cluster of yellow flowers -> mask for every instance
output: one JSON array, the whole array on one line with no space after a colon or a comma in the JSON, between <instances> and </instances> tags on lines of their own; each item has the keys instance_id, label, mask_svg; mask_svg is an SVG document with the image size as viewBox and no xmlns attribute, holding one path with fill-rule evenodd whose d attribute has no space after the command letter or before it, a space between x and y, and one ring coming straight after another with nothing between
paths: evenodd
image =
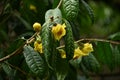
<instances>
[{"instance_id":1,"label":"cluster of yellow flowers","mask_svg":"<svg viewBox=\"0 0 120 80\"><path fill-rule=\"evenodd\" d=\"M34 43L34 50L40 52L38 53L43 53L42 49L42 45L40 36L37 36L37 39ZM33 25L33 27L34 31L39 32L41 29L41 24L37 22L36 21Z\"/></svg>"},{"instance_id":2,"label":"cluster of yellow flowers","mask_svg":"<svg viewBox=\"0 0 120 80\"><path fill-rule=\"evenodd\" d=\"M92 44L87 43L86 42L81 50L79 47L76 49L75 49L73 58L79 58L80 57L89 55L89 53L93 51L93 49Z\"/></svg>"},{"instance_id":3,"label":"cluster of yellow flowers","mask_svg":"<svg viewBox=\"0 0 120 80\"><path fill-rule=\"evenodd\" d=\"M80 57L89 55L89 53L93 51L93 47L92 44L88 43L86 43L82 46L84 47L81 49L78 47L74 50L74 54L73 59L76 59ZM64 50L62 51L61 52L61 56L62 58L66 58L66 54Z\"/></svg>"},{"instance_id":4,"label":"cluster of yellow flowers","mask_svg":"<svg viewBox=\"0 0 120 80\"><path fill-rule=\"evenodd\" d=\"M60 25L62 24L56 24L56 26L53 26L51 32L53 33L54 37L56 40L60 40L66 33L65 27L67 26L64 24ZM37 52L43 53L42 50L42 43L39 43L39 41L35 41L34 44L34 50L39 51ZM34 31L39 32L41 29L41 24L37 22L36 21L33 25L33 27Z\"/></svg>"},{"instance_id":5,"label":"cluster of yellow flowers","mask_svg":"<svg viewBox=\"0 0 120 80\"><path fill-rule=\"evenodd\" d=\"M88 43L86 43L82 46L84 47L81 49L78 47L74 50L74 54L73 59L79 58L80 57L89 55L89 53L93 51L93 47L92 44ZM53 26L51 31L53 34L55 39L59 41L66 33L66 29L65 31L66 25L64 24L60 25L62 24L56 24L56 26ZM36 40L34 43L34 50L40 52L38 53L43 53L42 49L42 45L41 40ZM41 24L37 22L33 24L33 27L36 32L39 32L41 29ZM66 54L64 50L62 49L60 50L59 50L61 54L61 58L66 58Z\"/></svg>"},{"instance_id":6,"label":"cluster of yellow flowers","mask_svg":"<svg viewBox=\"0 0 120 80\"><path fill-rule=\"evenodd\" d=\"M60 25L62 24L55 24L57 25L52 27L52 32L54 36L54 37L56 40L60 40L66 33L66 29L65 31L66 25L64 24ZM37 22L33 24L34 31L39 32L41 29L41 24Z\"/></svg>"}]
</instances>

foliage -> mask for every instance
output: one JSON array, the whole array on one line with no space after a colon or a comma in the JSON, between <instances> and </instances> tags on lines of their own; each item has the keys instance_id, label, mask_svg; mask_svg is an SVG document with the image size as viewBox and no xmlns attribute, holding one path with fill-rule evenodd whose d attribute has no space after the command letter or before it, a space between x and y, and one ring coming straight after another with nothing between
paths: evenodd
<instances>
[{"instance_id":1,"label":"foliage","mask_svg":"<svg viewBox=\"0 0 120 80\"><path fill-rule=\"evenodd\" d=\"M0 7L1 12L0 13L0 70L0 80L5 80L9 79L16 80L80 80L77 78L82 76L78 73L81 72L86 76L86 78L90 77L90 74L98 74L96 75L102 74L104 67L107 67L110 71L114 71L115 69L120 67L120 34L119 27L120 19L119 12L115 11L115 13L112 8L101 2L97 3L94 1L90 1L86 2L83 0L36 0L31 0L33 1L27 0L4 0L0 2L1 6ZM83 45L87 43L91 43L91 46L87 46L87 48ZM37 27L31 26L37 21ZM84 47L88 53L83 52ZM76 49L78 49L77 54L74 53ZM60 39L56 39L57 36ZM76 55L76 58L72 57ZM37 42L37 45L34 43ZM54 27L54 32L53 30Z\"/></svg>"}]
</instances>

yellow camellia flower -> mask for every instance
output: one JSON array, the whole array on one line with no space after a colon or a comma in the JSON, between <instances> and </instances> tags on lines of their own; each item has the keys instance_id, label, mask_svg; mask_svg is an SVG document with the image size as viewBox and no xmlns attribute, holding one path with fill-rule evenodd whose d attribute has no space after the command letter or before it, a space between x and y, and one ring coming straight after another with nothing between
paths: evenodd
<instances>
[{"instance_id":1,"label":"yellow camellia flower","mask_svg":"<svg viewBox=\"0 0 120 80\"><path fill-rule=\"evenodd\" d=\"M75 59L83 56L85 54L80 50L79 46L78 48L74 50L74 54L73 59Z\"/></svg>"},{"instance_id":2,"label":"yellow camellia flower","mask_svg":"<svg viewBox=\"0 0 120 80\"><path fill-rule=\"evenodd\" d=\"M30 3L30 8L29 6L30 10L34 10L32 11L37 12L37 10L35 6L31 4Z\"/></svg>"},{"instance_id":3,"label":"yellow camellia flower","mask_svg":"<svg viewBox=\"0 0 120 80\"><path fill-rule=\"evenodd\" d=\"M38 43L36 40L34 43L34 50L40 52L38 53L43 53L42 48L42 43Z\"/></svg>"},{"instance_id":4,"label":"yellow camellia flower","mask_svg":"<svg viewBox=\"0 0 120 80\"><path fill-rule=\"evenodd\" d=\"M83 49L82 50L85 54L86 55L87 55L91 52L93 51L93 47L92 44L88 43L85 43Z\"/></svg>"},{"instance_id":5,"label":"yellow camellia flower","mask_svg":"<svg viewBox=\"0 0 120 80\"><path fill-rule=\"evenodd\" d=\"M33 29L37 32L39 32L41 29L41 24L37 22L36 21L33 25Z\"/></svg>"},{"instance_id":6,"label":"yellow camellia flower","mask_svg":"<svg viewBox=\"0 0 120 80\"><path fill-rule=\"evenodd\" d=\"M59 51L61 55L61 58L66 58L66 54L64 50L62 49L59 50Z\"/></svg>"},{"instance_id":7,"label":"yellow camellia flower","mask_svg":"<svg viewBox=\"0 0 120 80\"><path fill-rule=\"evenodd\" d=\"M56 40L60 40L66 33L65 27L67 26L64 24L60 25L62 24L57 24L57 25L52 27L52 32Z\"/></svg>"}]
</instances>

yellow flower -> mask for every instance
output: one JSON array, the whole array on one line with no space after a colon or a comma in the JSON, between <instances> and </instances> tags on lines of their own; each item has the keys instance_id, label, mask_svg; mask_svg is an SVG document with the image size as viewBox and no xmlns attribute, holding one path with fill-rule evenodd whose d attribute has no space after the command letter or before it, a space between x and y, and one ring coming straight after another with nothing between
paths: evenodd
<instances>
[{"instance_id":1,"label":"yellow flower","mask_svg":"<svg viewBox=\"0 0 120 80\"><path fill-rule=\"evenodd\" d=\"M33 29L37 32L39 32L41 29L41 24L37 22L36 21L33 25Z\"/></svg>"},{"instance_id":2,"label":"yellow flower","mask_svg":"<svg viewBox=\"0 0 120 80\"><path fill-rule=\"evenodd\" d=\"M75 59L83 56L85 54L80 50L79 46L78 48L74 50L74 54L73 59Z\"/></svg>"},{"instance_id":3,"label":"yellow flower","mask_svg":"<svg viewBox=\"0 0 120 80\"><path fill-rule=\"evenodd\" d=\"M34 50L40 52L38 53L43 53L42 48L42 43L38 43L36 40L34 43Z\"/></svg>"},{"instance_id":4,"label":"yellow flower","mask_svg":"<svg viewBox=\"0 0 120 80\"><path fill-rule=\"evenodd\" d=\"M60 25L62 24L57 24L57 25L52 27L52 32L56 40L60 40L66 33L65 27L67 26L64 24Z\"/></svg>"},{"instance_id":5,"label":"yellow flower","mask_svg":"<svg viewBox=\"0 0 120 80\"><path fill-rule=\"evenodd\" d=\"M66 54L64 50L62 49L59 50L59 51L61 55L61 58L66 58Z\"/></svg>"},{"instance_id":6,"label":"yellow flower","mask_svg":"<svg viewBox=\"0 0 120 80\"><path fill-rule=\"evenodd\" d=\"M34 10L32 11L37 12L37 10L35 6L31 4L30 5L30 10Z\"/></svg>"},{"instance_id":7,"label":"yellow flower","mask_svg":"<svg viewBox=\"0 0 120 80\"><path fill-rule=\"evenodd\" d=\"M89 53L93 51L93 47L92 44L86 43L85 43L83 48L81 50L78 46L78 48L74 50L74 54L73 59L79 58L80 57L89 55Z\"/></svg>"},{"instance_id":8,"label":"yellow flower","mask_svg":"<svg viewBox=\"0 0 120 80\"><path fill-rule=\"evenodd\" d=\"M92 44L88 43L85 43L83 49L82 50L85 54L86 55L87 55L91 52L93 51L93 47Z\"/></svg>"}]
</instances>

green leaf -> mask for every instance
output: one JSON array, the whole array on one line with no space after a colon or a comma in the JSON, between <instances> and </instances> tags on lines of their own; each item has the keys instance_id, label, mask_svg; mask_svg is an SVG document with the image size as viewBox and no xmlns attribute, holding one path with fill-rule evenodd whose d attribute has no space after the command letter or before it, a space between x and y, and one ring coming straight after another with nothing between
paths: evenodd
<instances>
[{"instance_id":1,"label":"green leaf","mask_svg":"<svg viewBox=\"0 0 120 80\"><path fill-rule=\"evenodd\" d=\"M120 40L120 32L118 32L109 36L109 39L114 40Z\"/></svg>"},{"instance_id":2,"label":"green leaf","mask_svg":"<svg viewBox=\"0 0 120 80\"><path fill-rule=\"evenodd\" d=\"M25 45L24 47L24 51L23 51L26 62L31 71L36 75L40 76L41 78L45 75L46 67L45 63L41 56L40 56L38 52L34 51L34 49L29 45Z\"/></svg>"},{"instance_id":3,"label":"green leaf","mask_svg":"<svg viewBox=\"0 0 120 80\"><path fill-rule=\"evenodd\" d=\"M59 8L54 8L56 9L51 9L46 12L45 16L45 20L46 22L55 23L62 23L62 16L61 12Z\"/></svg>"},{"instance_id":4,"label":"green leaf","mask_svg":"<svg viewBox=\"0 0 120 80\"><path fill-rule=\"evenodd\" d=\"M30 73L31 71L26 62L26 60L25 60L21 63L21 67L20 68L27 73ZM23 55L23 57L24 57L24 56Z\"/></svg>"},{"instance_id":5,"label":"green leaf","mask_svg":"<svg viewBox=\"0 0 120 80\"><path fill-rule=\"evenodd\" d=\"M95 53L97 54L95 54L97 58L101 63L107 65L112 71L113 65L113 55L111 47L111 44L107 42L97 42L97 44L95 48Z\"/></svg>"},{"instance_id":6,"label":"green leaf","mask_svg":"<svg viewBox=\"0 0 120 80\"><path fill-rule=\"evenodd\" d=\"M13 77L15 75L13 74L15 70L11 68L7 63L6 65L7 61L6 63L2 63L2 67L6 74L9 76Z\"/></svg>"},{"instance_id":7,"label":"green leaf","mask_svg":"<svg viewBox=\"0 0 120 80\"><path fill-rule=\"evenodd\" d=\"M42 41L43 51L45 58L46 61L50 69L51 68L52 70L52 67L51 67L49 62L52 60L50 59L52 55L51 52L51 45L50 45L52 41L51 40L51 36L49 24L45 23L44 23L42 27L41 37Z\"/></svg>"},{"instance_id":8,"label":"green leaf","mask_svg":"<svg viewBox=\"0 0 120 80\"><path fill-rule=\"evenodd\" d=\"M25 39L33 35L35 33L31 32L26 32L24 33L20 35L19 34L19 38L24 38L22 39L26 38Z\"/></svg>"},{"instance_id":9,"label":"green leaf","mask_svg":"<svg viewBox=\"0 0 120 80\"><path fill-rule=\"evenodd\" d=\"M72 20L76 18L78 14L79 8L79 0L63 0L62 5L63 11L65 16L68 20Z\"/></svg>"},{"instance_id":10,"label":"green leaf","mask_svg":"<svg viewBox=\"0 0 120 80\"><path fill-rule=\"evenodd\" d=\"M119 46L120 48L119 44L117 47L116 45L114 49L112 46L113 54L113 58L114 62L113 63L115 67L113 68L118 67L120 67L120 53Z\"/></svg>"},{"instance_id":11,"label":"green leaf","mask_svg":"<svg viewBox=\"0 0 120 80\"><path fill-rule=\"evenodd\" d=\"M81 0L82 3L86 10L87 10L88 14L90 17L92 21L93 24L94 22L94 13L90 6L83 0Z\"/></svg>"},{"instance_id":12,"label":"green leaf","mask_svg":"<svg viewBox=\"0 0 120 80\"><path fill-rule=\"evenodd\" d=\"M58 68L56 70L57 80L65 80L66 75L67 77L68 69L68 64L66 60L64 59L59 59L61 58L57 59L57 64L56 68Z\"/></svg>"},{"instance_id":13,"label":"green leaf","mask_svg":"<svg viewBox=\"0 0 120 80\"><path fill-rule=\"evenodd\" d=\"M88 72L89 73L82 61L81 62L79 66L80 70L82 71L85 76L88 76Z\"/></svg>"},{"instance_id":14,"label":"green leaf","mask_svg":"<svg viewBox=\"0 0 120 80\"><path fill-rule=\"evenodd\" d=\"M56 49L59 45L59 41L58 41L54 39L54 36L51 38L55 40L53 40L52 40L51 44L52 52L51 62L53 67L54 67L54 70L56 70L56 64L58 63L57 60L60 56L60 55L57 49ZM53 43L54 43L54 44L53 45Z\"/></svg>"},{"instance_id":15,"label":"green leaf","mask_svg":"<svg viewBox=\"0 0 120 80\"><path fill-rule=\"evenodd\" d=\"M98 72L100 68L100 65L96 58L94 57L95 56L90 53L89 55L82 58L82 62L86 68L88 70L92 72Z\"/></svg>"},{"instance_id":16,"label":"green leaf","mask_svg":"<svg viewBox=\"0 0 120 80\"><path fill-rule=\"evenodd\" d=\"M75 46L74 48L74 42L72 29L70 23L66 20L64 20L66 25L66 29L65 42L65 48L67 60L69 60L73 58Z\"/></svg>"},{"instance_id":17,"label":"green leaf","mask_svg":"<svg viewBox=\"0 0 120 80\"><path fill-rule=\"evenodd\" d=\"M70 60L70 64L76 68L76 69L79 68L79 65L82 60L81 56L80 58L76 59L74 59Z\"/></svg>"}]
</instances>

